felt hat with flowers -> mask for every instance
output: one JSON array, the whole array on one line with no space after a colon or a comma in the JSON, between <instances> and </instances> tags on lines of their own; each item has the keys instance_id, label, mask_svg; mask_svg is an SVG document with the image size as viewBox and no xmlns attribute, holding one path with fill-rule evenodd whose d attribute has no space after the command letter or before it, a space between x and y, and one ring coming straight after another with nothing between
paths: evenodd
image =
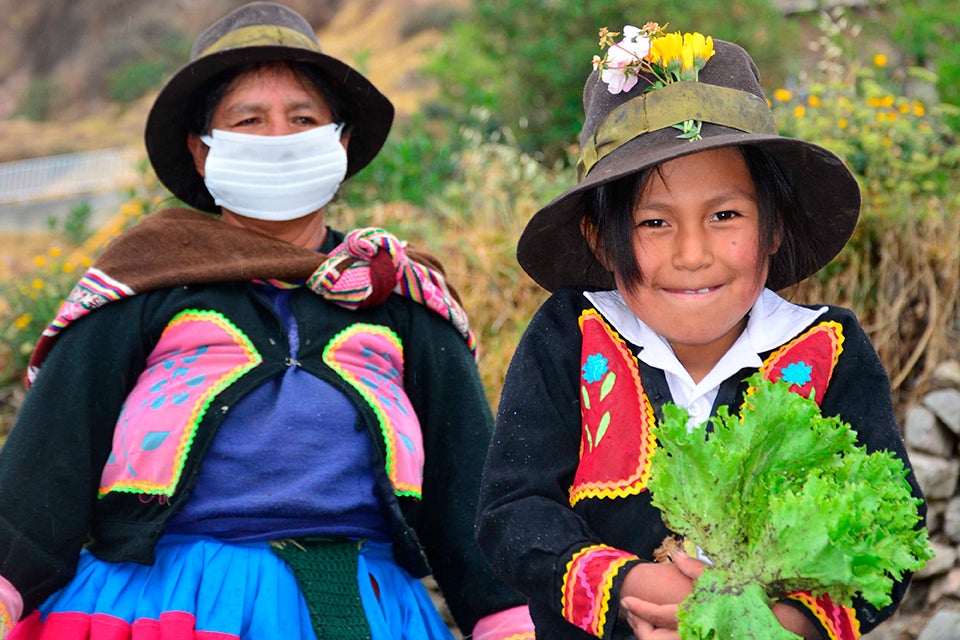
<instances>
[{"instance_id":1,"label":"felt hat with flowers","mask_svg":"<svg viewBox=\"0 0 960 640\"><path fill-rule=\"evenodd\" d=\"M522 234L517 249L518 262L538 284L550 291L566 285L590 290L615 289L614 275L597 260L581 231L585 194L601 185L679 157L719 147L746 145L761 147L773 157L798 196L803 215L808 218L815 260L806 273L795 273L778 262L778 254L772 255L767 286L775 290L786 288L822 268L840 252L854 230L859 215L860 193L857 181L839 157L815 144L781 136L761 87L759 73L751 57L738 45L697 34L664 33L654 22L640 28L626 26L623 39L614 43L615 34L601 28L601 48L607 48L605 55L594 57L594 70L586 81L583 96L585 118L580 137L577 183L533 215ZM790 228L783 229L783 242L790 242Z\"/></svg>"},{"instance_id":2,"label":"felt hat with flowers","mask_svg":"<svg viewBox=\"0 0 960 640\"><path fill-rule=\"evenodd\" d=\"M394 106L368 79L344 62L323 53L315 33L309 23L298 13L283 5L271 2L249 2L218 20L201 33L192 49L189 62L174 74L159 93L148 116L145 139L149 159L160 180L179 199L201 210L215 212L220 211L196 169L186 143L190 116L212 81L225 72L252 63L281 61L305 63L318 69L328 80L344 106L344 115L351 124L346 177L351 176L369 163L383 146L392 125Z\"/></svg>"}]
</instances>

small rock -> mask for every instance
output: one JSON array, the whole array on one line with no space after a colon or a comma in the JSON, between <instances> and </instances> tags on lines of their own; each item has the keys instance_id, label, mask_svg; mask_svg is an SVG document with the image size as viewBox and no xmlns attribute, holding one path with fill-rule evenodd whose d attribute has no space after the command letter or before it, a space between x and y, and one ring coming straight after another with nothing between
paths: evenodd
<instances>
[{"instance_id":1,"label":"small rock","mask_svg":"<svg viewBox=\"0 0 960 640\"><path fill-rule=\"evenodd\" d=\"M960 610L942 609L937 611L923 629L916 640L960 640Z\"/></svg>"},{"instance_id":2,"label":"small rock","mask_svg":"<svg viewBox=\"0 0 960 640\"><path fill-rule=\"evenodd\" d=\"M945 510L943 522L943 531L952 543L960 544L960 495L950 500L947 505Z\"/></svg>"},{"instance_id":3,"label":"small rock","mask_svg":"<svg viewBox=\"0 0 960 640\"><path fill-rule=\"evenodd\" d=\"M940 425L935 414L926 407L914 405L907 410L904 422L904 435L906 443L910 448L944 458L949 457L953 453L955 437L949 430Z\"/></svg>"},{"instance_id":4,"label":"small rock","mask_svg":"<svg viewBox=\"0 0 960 640\"><path fill-rule=\"evenodd\" d=\"M939 364L935 369L932 375L932 383L937 387L949 388L950 387L960 389L960 361L956 360L950 360Z\"/></svg>"},{"instance_id":5,"label":"small rock","mask_svg":"<svg viewBox=\"0 0 960 640\"><path fill-rule=\"evenodd\" d=\"M935 556L927 561L926 565L919 571L914 574L915 579L927 579L945 574L953 568L957 558L957 551L951 546L935 542L931 542L931 546L934 550Z\"/></svg>"},{"instance_id":6,"label":"small rock","mask_svg":"<svg viewBox=\"0 0 960 640\"><path fill-rule=\"evenodd\" d=\"M940 389L931 392L926 395L923 400L923 404L928 408L955 434L960 435L960 390L956 389Z\"/></svg>"},{"instance_id":7,"label":"small rock","mask_svg":"<svg viewBox=\"0 0 960 640\"><path fill-rule=\"evenodd\" d=\"M951 460L917 452L910 452L910 459L918 481L927 499L932 500L952 498L957 487L957 482L960 477L960 460L955 459Z\"/></svg>"}]
</instances>

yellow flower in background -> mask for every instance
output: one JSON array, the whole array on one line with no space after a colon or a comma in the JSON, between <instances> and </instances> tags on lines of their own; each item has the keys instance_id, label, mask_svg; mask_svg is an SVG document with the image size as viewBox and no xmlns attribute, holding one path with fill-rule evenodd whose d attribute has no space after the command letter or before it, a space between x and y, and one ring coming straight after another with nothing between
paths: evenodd
<instances>
[{"instance_id":1,"label":"yellow flower in background","mask_svg":"<svg viewBox=\"0 0 960 640\"><path fill-rule=\"evenodd\" d=\"M121 205L120 212L123 216L132 217L138 215L143 212L143 205L138 201L135 200L129 201Z\"/></svg>"},{"instance_id":2,"label":"yellow flower in background","mask_svg":"<svg viewBox=\"0 0 960 640\"><path fill-rule=\"evenodd\" d=\"M849 121L845 118L841 118L837 123L839 128L842 129L846 129L849 125Z\"/></svg>"},{"instance_id":3,"label":"yellow flower in background","mask_svg":"<svg viewBox=\"0 0 960 640\"><path fill-rule=\"evenodd\" d=\"M48 261L46 256L38 255L33 258L33 262L35 266L39 267L43 267L47 265Z\"/></svg>"},{"instance_id":4,"label":"yellow flower in background","mask_svg":"<svg viewBox=\"0 0 960 640\"><path fill-rule=\"evenodd\" d=\"M793 112L794 117L799 118L803 118L806 113L806 108L802 105L798 105Z\"/></svg>"},{"instance_id":5,"label":"yellow flower in background","mask_svg":"<svg viewBox=\"0 0 960 640\"><path fill-rule=\"evenodd\" d=\"M822 102L819 96L815 95L811 95L808 99L808 105L812 107L816 107L821 106Z\"/></svg>"},{"instance_id":6,"label":"yellow flower in background","mask_svg":"<svg viewBox=\"0 0 960 640\"><path fill-rule=\"evenodd\" d=\"M40 291L44 288L45 284L44 280L39 278L35 278L31 280L31 288L36 291Z\"/></svg>"},{"instance_id":7,"label":"yellow flower in background","mask_svg":"<svg viewBox=\"0 0 960 640\"><path fill-rule=\"evenodd\" d=\"M76 268L74 264L70 262L65 262L62 266L62 271L65 273L70 273L74 272L75 268Z\"/></svg>"},{"instance_id":8,"label":"yellow flower in background","mask_svg":"<svg viewBox=\"0 0 960 640\"><path fill-rule=\"evenodd\" d=\"M783 88L779 88L774 91L774 99L780 102L787 102L791 100L793 96L792 92Z\"/></svg>"},{"instance_id":9,"label":"yellow flower in background","mask_svg":"<svg viewBox=\"0 0 960 640\"><path fill-rule=\"evenodd\" d=\"M33 316L29 313L25 313L14 320L14 325L18 330L22 330L28 326L33 321Z\"/></svg>"},{"instance_id":10,"label":"yellow flower in background","mask_svg":"<svg viewBox=\"0 0 960 640\"><path fill-rule=\"evenodd\" d=\"M62 254L62 248L55 246L53 246L48 249L48 256L55 258Z\"/></svg>"},{"instance_id":11,"label":"yellow flower in background","mask_svg":"<svg viewBox=\"0 0 960 640\"><path fill-rule=\"evenodd\" d=\"M925 114L925 109L923 104L915 101L912 106L914 115L918 117L923 117Z\"/></svg>"},{"instance_id":12,"label":"yellow flower in background","mask_svg":"<svg viewBox=\"0 0 960 640\"><path fill-rule=\"evenodd\" d=\"M879 53L874 55L873 60L873 64L877 67L882 68L886 66L888 62L887 56Z\"/></svg>"}]
</instances>

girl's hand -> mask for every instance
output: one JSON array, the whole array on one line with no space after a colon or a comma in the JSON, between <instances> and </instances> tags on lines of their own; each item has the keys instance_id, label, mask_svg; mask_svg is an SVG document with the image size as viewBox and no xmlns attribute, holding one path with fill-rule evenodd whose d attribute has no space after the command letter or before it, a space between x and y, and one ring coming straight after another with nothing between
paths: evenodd
<instances>
[{"instance_id":1,"label":"girl's hand","mask_svg":"<svg viewBox=\"0 0 960 640\"><path fill-rule=\"evenodd\" d=\"M705 565L681 552L676 552L673 563L640 564L633 567L626 575L621 591L621 607L629 624L639 640L678 639L676 615L679 603L693 590L693 582L705 571Z\"/></svg>"}]
</instances>

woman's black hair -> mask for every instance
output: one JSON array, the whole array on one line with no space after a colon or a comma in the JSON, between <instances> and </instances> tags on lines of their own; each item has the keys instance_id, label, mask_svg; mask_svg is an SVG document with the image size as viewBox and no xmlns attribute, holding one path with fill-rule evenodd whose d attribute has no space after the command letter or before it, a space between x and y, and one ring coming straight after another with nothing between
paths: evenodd
<instances>
[{"instance_id":1,"label":"woman's black hair","mask_svg":"<svg viewBox=\"0 0 960 640\"><path fill-rule=\"evenodd\" d=\"M761 148L744 145L737 148L744 158L755 187L759 214L759 229L758 258L763 261L767 260L779 240L776 261L771 261L771 271L768 276L780 281L794 281L816 269L816 248L811 245L810 220L803 212L799 199L792 185L771 154ZM600 261L615 273L626 288L633 288L643 281L634 249L634 211L653 171L659 171L658 167L651 167L599 186L584 195L585 219L584 231Z\"/></svg>"},{"instance_id":2,"label":"woman's black hair","mask_svg":"<svg viewBox=\"0 0 960 640\"><path fill-rule=\"evenodd\" d=\"M197 106L187 119L191 132L200 135L207 135L210 131L210 124L215 110L222 100L233 81L242 74L251 71L255 71L278 64L287 66L299 77L305 79L324 99L331 112L334 123L344 123L343 133L348 132L350 127L344 103L338 92L336 92L327 76L312 65L295 61L280 61L276 62L256 62L232 68L217 75L196 92L194 102Z\"/></svg>"}]
</instances>

